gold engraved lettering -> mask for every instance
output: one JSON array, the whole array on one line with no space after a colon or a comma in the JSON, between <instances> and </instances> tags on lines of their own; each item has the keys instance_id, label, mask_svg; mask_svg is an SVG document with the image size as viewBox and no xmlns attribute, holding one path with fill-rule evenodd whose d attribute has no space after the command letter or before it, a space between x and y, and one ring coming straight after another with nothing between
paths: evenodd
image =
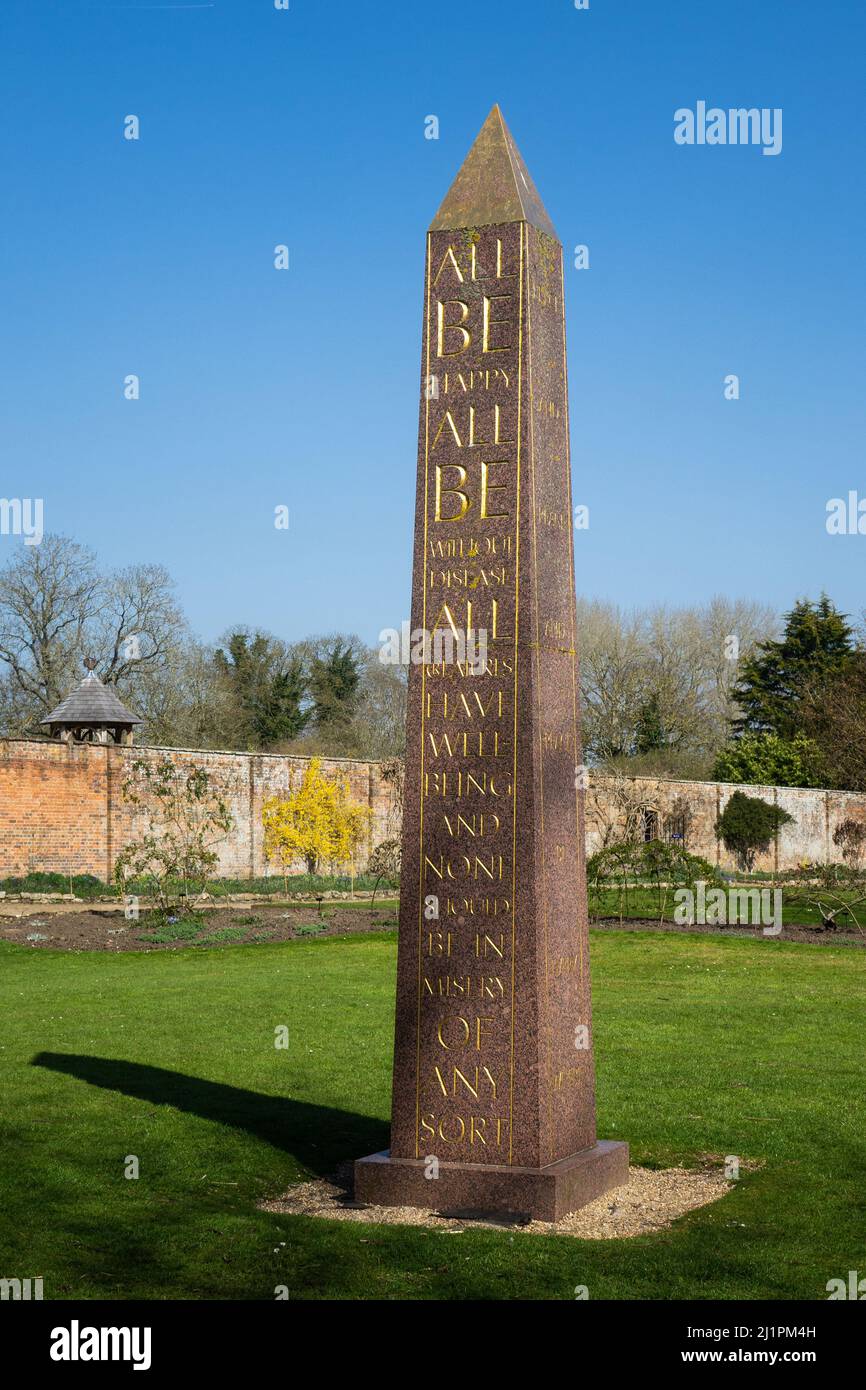
<instances>
[{"instance_id":1,"label":"gold engraved lettering","mask_svg":"<svg viewBox=\"0 0 866 1390\"><path fill-rule=\"evenodd\" d=\"M460 999L478 996L482 999L503 999L505 995L504 981L497 975L483 976L437 976L431 979L424 975L422 982L422 988L425 995L434 998L456 998Z\"/></svg>"},{"instance_id":2,"label":"gold engraved lettering","mask_svg":"<svg viewBox=\"0 0 866 1390\"><path fill-rule=\"evenodd\" d=\"M437 357L453 357L461 354L467 350L472 340L471 332L464 326L469 314L469 303L459 299L453 299L437 302ZM459 333L462 337L462 345L449 351L445 350L446 337L447 333ZM446 309L451 305L459 305L461 310L461 316L456 323L446 323Z\"/></svg>"},{"instance_id":3,"label":"gold engraved lettering","mask_svg":"<svg viewBox=\"0 0 866 1390\"><path fill-rule=\"evenodd\" d=\"M461 490L462 485L466 483L467 473L466 468L456 464L436 465L435 500L435 522L452 522L461 520L467 513L471 505L471 501L467 493ZM459 510L449 516L442 516L442 498L444 493L459 500ZM446 469L457 473L459 486L455 488L442 488L442 475Z\"/></svg>"},{"instance_id":4,"label":"gold engraved lettering","mask_svg":"<svg viewBox=\"0 0 866 1390\"><path fill-rule=\"evenodd\" d=\"M475 940L475 954L477 958L486 958L491 952L499 958L504 958L505 948L505 935L500 932L497 943L492 937L487 934L476 933Z\"/></svg>"},{"instance_id":5,"label":"gold engraved lettering","mask_svg":"<svg viewBox=\"0 0 866 1390\"><path fill-rule=\"evenodd\" d=\"M511 640L511 636L500 631L499 601L493 597L490 601L491 607L491 616L489 624L481 620L480 606L468 598L465 602L465 622L459 624L455 619L455 613L460 616L460 602L452 607L444 603L429 628L430 633L434 633L441 628L450 628L455 638L459 640L465 634L475 631L476 626L487 631L488 641Z\"/></svg>"},{"instance_id":6,"label":"gold engraved lettering","mask_svg":"<svg viewBox=\"0 0 866 1390\"><path fill-rule=\"evenodd\" d=\"M506 390L510 390L510 376L504 369L498 368L474 368L459 372L443 372L441 390L444 395L453 394L459 391L466 393L477 390L487 391L500 385Z\"/></svg>"},{"instance_id":7,"label":"gold engraved lettering","mask_svg":"<svg viewBox=\"0 0 866 1390\"><path fill-rule=\"evenodd\" d=\"M497 301L511 300L512 295L483 296L483 305L482 353L491 353L507 351L514 345L510 342L491 347L491 330L508 324L509 320L492 317L491 308Z\"/></svg>"},{"instance_id":8,"label":"gold engraved lettering","mask_svg":"<svg viewBox=\"0 0 866 1390\"><path fill-rule=\"evenodd\" d=\"M478 558L482 550L489 556L511 557L512 551L512 538L508 536L489 536L480 538L466 537L455 537L447 539L432 539L428 540L430 558L443 560L452 559L471 559ZM451 465L456 468L460 465Z\"/></svg>"},{"instance_id":9,"label":"gold engraved lettering","mask_svg":"<svg viewBox=\"0 0 866 1390\"><path fill-rule=\"evenodd\" d=\"M437 587L437 574L439 588L466 588L472 590L482 587L505 587L510 581L510 575L505 565L485 569L471 570L467 568L435 571L432 567L428 572L430 590Z\"/></svg>"},{"instance_id":10,"label":"gold engraved lettering","mask_svg":"<svg viewBox=\"0 0 866 1390\"><path fill-rule=\"evenodd\" d=\"M510 915L511 909L510 899L503 897L469 897L453 898L449 896L445 900L445 917L458 917L458 924L466 916L485 916Z\"/></svg>"},{"instance_id":11,"label":"gold engraved lettering","mask_svg":"<svg viewBox=\"0 0 866 1390\"><path fill-rule=\"evenodd\" d=\"M453 1064L451 1070L451 1088L450 1092L440 1068L437 1064L433 1069L437 1080L444 1096L456 1097L464 1092L458 1092L458 1081L475 1100L479 1099L480 1091L485 1083L490 1087L491 1099L495 1100L497 1096L497 1085L487 1066L474 1066L474 1080L470 1080L462 1069ZM472 1069L467 1068L472 1076Z\"/></svg>"},{"instance_id":12,"label":"gold engraved lettering","mask_svg":"<svg viewBox=\"0 0 866 1390\"><path fill-rule=\"evenodd\" d=\"M511 784L507 777L500 781L499 774L482 771L473 773L458 769L453 771L433 769L425 771L425 797L435 797L460 799L473 794L495 797L511 795Z\"/></svg>"},{"instance_id":13,"label":"gold engraved lettering","mask_svg":"<svg viewBox=\"0 0 866 1390\"><path fill-rule=\"evenodd\" d=\"M461 756L466 757L499 757L499 730L488 731L485 744L485 731L480 730L472 733L467 731L453 736L443 733L437 744L437 736L431 731L427 731L434 757L439 757L443 749L447 757Z\"/></svg>"},{"instance_id":14,"label":"gold engraved lettering","mask_svg":"<svg viewBox=\"0 0 866 1390\"><path fill-rule=\"evenodd\" d=\"M461 521L473 504L473 499L464 488L467 482L468 472L461 464L436 464L435 483L435 522L449 522ZM480 463L480 483L479 520L509 517L509 511L489 510L488 500L491 494L499 491L507 492L509 485L503 482L492 483L490 470L498 466L508 466L508 460L497 459ZM452 487L443 486L443 475L447 469L456 476L457 485ZM457 499L453 504L448 504L450 509L456 506L457 510L450 510L450 514L443 514L442 501L445 496ZM440 427L440 434L450 416L449 411Z\"/></svg>"},{"instance_id":15,"label":"gold engraved lettering","mask_svg":"<svg viewBox=\"0 0 866 1390\"><path fill-rule=\"evenodd\" d=\"M500 518L509 516L508 511L488 511L488 498L490 493L508 490L508 484L493 484L488 481L488 470L498 466L505 466L507 460L494 460L481 463L481 481L480 518L484 520L491 518Z\"/></svg>"},{"instance_id":16,"label":"gold engraved lettering","mask_svg":"<svg viewBox=\"0 0 866 1390\"><path fill-rule=\"evenodd\" d=\"M467 1136L467 1122L462 1116L443 1117L439 1119L433 1111L420 1115L420 1127L425 1136L429 1135L434 1142L438 1140L445 1144L452 1143L461 1144ZM468 1131L470 1145L474 1138L485 1145L490 1141L497 1147L501 1147L503 1132L503 1121L501 1117L489 1116L469 1116ZM486 1130L489 1123L491 1130Z\"/></svg>"},{"instance_id":17,"label":"gold engraved lettering","mask_svg":"<svg viewBox=\"0 0 866 1390\"><path fill-rule=\"evenodd\" d=\"M489 441L479 437L476 439L475 411L475 407L470 404L469 411L469 448L487 444Z\"/></svg>"},{"instance_id":18,"label":"gold engraved lettering","mask_svg":"<svg viewBox=\"0 0 866 1390\"><path fill-rule=\"evenodd\" d=\"M465 715L470 720L479 715L483 718L491 717L501 719L503 714L503 690L490 691L486 704L477 689L471 692L472 704L463 691L455 693L446 691L434 692L427 692L427 718L432 718L435 712L441 712L441 716L446 719L461 718ZM437 705L434 712L434 699Z\"/></svg>"},{"instance_id":19,"label":"gold engraved lettering","mask_svg":"<svg viewBox=\"0 0 866 1390\"><path fill-rule=\"evenodd\" d=\"M449 264L461 285L464 281L464 277L455 255L453 246L449 245L433 281L434 289L447 265Z\"/></svg>"},{"instance_id":20,"label":"gold engraved lettering","mask_svg":"<svg viewBox=\"0 0 866 1390\"><path fill-rule=\"evenodd\" d=\"M542 748L544 752L554 752L565 751L573 754L575 743L573 732L562 732L544 731L542 735Z\"/></svg>"},{"instance_id":21,"label":"gold engraved lettering","mask_svg":"<svg viewBox=\"0 0 866 1390\"><path fill-rule=\"evenodd\" d=\"M460 436L450 410L446 413L438 428L431 447L431 451L436 448L443 431L446 425L450 427L455 441L458 447L463 447Z\"/></svg>"},{"instance_id":22,"label":"gold engraved lettering","mask_svg":"<svg viewBox=\"0 0 866 1390\"><path fill-rule=\"evenodd\" d=\"M428 933L426 954L431 957L443 957L450 958L452 950L452 933L436 931Z\"/></svg>"},{"instance_id":23,"label":"gold engraved lettering","mask_svg":"<svg viewBox=\"0 0 866 1390\"><path fill-rule=\"evenodd\" d=\"M440 881L445 877L453 881L465 876L477 882L482 877L490 881L502 881L504 864L502 854L496 855L492 853L488 856L472 855L460 855L456 861L446 860L443 854L439 855L438 864L425 853L424 859L425 881L428 877L427 869Z\"/></svg>"},{"instance_id":24,"label":"gold engraved lettering","mask_svg":"<svg viewBox=\"0 0 866 1390\"><path fill-rule=\"evenodd\" d=\"M557 1072L549 1081L549 1089L555 1092L563 1089L563 1086L567 1084L580 1084L583 1079L583 1073L581 1067L571 1067Z\"/></svg>"},{"instance_id":25,"label":"gold engraved lettering","mask_svg":"<svg viewBox=\"0 0 866 1390\"><path fill-rule=\"evenodd\" d=\"M469 819L460 814L454 820L446 814L442 817L448 833L452 838L459 838L462 832L473 838L498 833L501 823L499 817L493 813L487 815L486 822L484 813L477 814L473 813Z\"/></svg>"}]
</instances>

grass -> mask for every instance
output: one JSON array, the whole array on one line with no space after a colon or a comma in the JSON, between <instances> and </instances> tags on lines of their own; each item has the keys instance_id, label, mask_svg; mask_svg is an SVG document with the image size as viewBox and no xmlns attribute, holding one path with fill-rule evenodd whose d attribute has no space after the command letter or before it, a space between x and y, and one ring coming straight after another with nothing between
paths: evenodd
<instances>
[{"instance_id":1,"label":"grass","mask_svg":"<svg viewBox=\"0 0 866 1390\"><path fill-rule=\"evenodd\" d=\"M92 875L67 876L56 873L31 872L28 876L0 880L0 891L11 893L71 893L85 901L108 896L120 897L117 885L104 883ZM622 917L626 919L659 919L659 897L655 888L629 888L627 902L618 888L590 890L590 914L595 917ZM251 879L215 879L206 886L214 899L245 895L285 897L285 884L281 874ZM289 896L310 899L326 892L349 892L353 881L347 876L305 874L288 876ZM787 925L821 926L821 916L816 908L794 899L786 890L783 894L783 922ZM383 908L394 907L393 889L386 881L379 884L375 905ZM755 873L730 886L761 888L769 886L769 876ZM358 874L354 881L355 892L370 892L376 887L376 877ZM676 903L671 889L665 903L664 920L672 921ZM855 925L847 913L837 918L840 929L849 929ZM340 906L369 907L369 900L340 901ZM129 891L146 896L147 884L129 884ZM183 885L179 883L174 886L179 891Z\"/></svg>"},{"instance_id":2,"label":"grass","mask_svg":"<svg viewBox=\"0 0 866 1390\"><path fill-rule=\"evenodd\" d=\"M660 915L660 898L656 888L630 887L626 896L617 888L592 890L589 894L589 911L592 918L622 918L627 920L663 920L672 922L677 905L673 889L669 889L664 904L664 912ZM815 907L798 899L783 889L782 904L782 925L822 927L821 912ZM848 931L859 929L858 924L864 920L862 906L856 909L857 921L846 911L836 917L838 929ZM773 911L772 885L743 881L725 885L733 889L769 892L768 908ZM748 925L760 925L749 907Z\"/></svg>"},{"instance_id":3,"label":"grass","mask_svg":"<svg viewBox=\"0 0 866 1390\"><path fill-rule=\"evenodd\" d=\"M587 1284L592 1299L717 1298L824 1299L826 1280L863 1267L866 1217L866 1121L862 1074L866 959L860 951L763 940L649 933L594 934L593 953L600 1135L631 1140L634 1161L658 1165L699 1162L706 1153L757 1163L725 1198L661 1233L607 1243L480 1229L457 1237L411 1228L365 1226L259 1212L256 1199L387 1145L395 955L394 934L172 953L59 953L0 944L0 1277L44 1277L46 1297L272 1299L279 1284L294 1298L573 1299L576 1284ZM140 1177L123 1177L128 1155L138 1156ZM273 1045L280 1024L288 1027L289 1047Z\"/></svg>"}]
</instances>

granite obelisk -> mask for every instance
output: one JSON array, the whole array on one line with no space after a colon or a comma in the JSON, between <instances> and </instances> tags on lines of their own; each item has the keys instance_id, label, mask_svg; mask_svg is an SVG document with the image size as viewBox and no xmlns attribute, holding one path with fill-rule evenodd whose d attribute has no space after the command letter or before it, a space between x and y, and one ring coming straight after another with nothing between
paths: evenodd
<instances>
[{"instance_id":1,"label":"granite obelisk","mask_svg":"<svg viewBox=\"0 0 866 1390\"><path fill-rule=\"evenodd\" d=\"M498 107L494 107L428 231L412 603L413 649L425 659L410 666L400 908L391 1149L355 1164L356 1198L373 1203L520 1212L551 1221L627 1180L628 1145L596 1140L584 836L561 245ZM429 633L430 650L414 639Z\"/></svg>"}]
</instances>

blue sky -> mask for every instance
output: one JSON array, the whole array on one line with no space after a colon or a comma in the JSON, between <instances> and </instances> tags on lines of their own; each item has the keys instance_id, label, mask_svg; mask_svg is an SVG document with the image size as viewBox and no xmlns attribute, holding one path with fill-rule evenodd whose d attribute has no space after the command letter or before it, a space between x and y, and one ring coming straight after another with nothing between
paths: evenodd
<instances>
[{"instance_id":1,"label":"blue sky","mask_svg":"<svg viewBox=\"0 0 866 1390\"><path fill-rule=\"evenodd\" d=\"M863 9L849 0L729 0L723 7L686 0L594 0L581 12L568 0L439 0L436 5L293 0L285 13L268 0L218 0L212 7L3 0L3 365L1 496L44 497L46 526L94 546L107 566L155 560L169 567L194 628L208 640L237 621L263 626L291 640L315 631L354 630L369 641L408 616L425 229L493 102L498 100L566 249L588 244L591 269L566 271L574 498L590 507L590 529L576 536L577 590L624 604L697 601L718 592L762 599L783 610L798 595L826 591L849 612L862 609L866 536L828 536L826 500L866 486L864 466ZM783 108L783 153L766 158L757 147L676 146L673 111L697 104ZM123 399L126 374L140 375L141 400ZM738 373L742 398L725 401L723 378ZM273 269L275 244L290 246L290 270ZM141 119L140 141L122 138L128 113ZM289 532L274 530L275 505L290 507ZM439 141L423 138L428 114L440 118ZM0 563L22 542L0 535Z\"/></svg>"}]
</instances>

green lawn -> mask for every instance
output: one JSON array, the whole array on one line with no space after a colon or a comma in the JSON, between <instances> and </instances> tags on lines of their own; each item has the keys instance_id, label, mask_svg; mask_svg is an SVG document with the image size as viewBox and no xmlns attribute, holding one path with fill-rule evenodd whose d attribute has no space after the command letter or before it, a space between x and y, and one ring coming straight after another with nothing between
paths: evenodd
<instances>
[{"instance_id":1,"label":"green lawn","mask_svg":"<svg viewBox=\"0 0 866 1390\"><path fill-rule=\"evenodd\" d=\"M826 1298L826 1280L866 1266L866 1107L863 1084L866 955L857 950L691 935L599 933L593 939L600 1135L630 1140L635 1161L661 1165L729 1154L764 1165L745 1174L731 1194L661 1234L612 1242L588 1242L485 1229L457 1235L269 1215L255 1210L255 1199L387 1144L395 945L393 935L166 953L68 954L0 945L0 1277L44 1277L46 1297L270 1299L282 1283L294 1298L572 1299L576 1284L587 1284L591 1298ZM140 1178L124 1179L125 1156L138 1155ZM275 1050L274 1028L287 1024L291 1046Z\"/></svg>"},{"instance_id":2,"label":"green lawn","mask_svg":"<svg viewBox=\"0 0 866 1390\"><path fill-rule=\"evenodd\" d=\"M589 910L591 918L622 918L626 920L660 920L660 897L655 887L630 887L627 896L617 888L591 890L589 894ZM784 925L822 927L822 916L818 909L791 890L782 889L782 921ZM757 907L742 905L746 918L744 925L761 925L764 919L759 919L759 911L774 911L773 889L769 882L749 881L737 882L725 886L736 890L750 892L769 892L770 896L761 902L752 898ZM841 912L837 918L838 930L848 932L862 930L861 925L866 919L862 904L855 907L855 918L848 912ZM669 889L663 899L661 919L672 923L677 905L673 889ZM834 907L836 899L824 893L821 900ZM854 901L855 894L840 894L847 901ZM737 925L732 921L724 925Z\"/></svg>"}]
</instances>

